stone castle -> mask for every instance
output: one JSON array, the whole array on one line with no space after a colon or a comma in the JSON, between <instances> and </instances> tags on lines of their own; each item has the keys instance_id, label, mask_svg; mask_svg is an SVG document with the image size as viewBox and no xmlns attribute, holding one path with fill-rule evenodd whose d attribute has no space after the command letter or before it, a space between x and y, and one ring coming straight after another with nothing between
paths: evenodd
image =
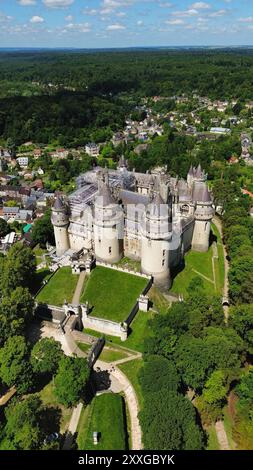
<instances>
[{"instance_id":1,"label":"stone castle","mask_svg":"<svg viewBox=\"0 0 253 470\"><path fill-rule=\"evenodd\" d=\"M200 167L190 169L186 180L170 177L164 168L156 169L150 175L128 170L127 161L122 157L116 170L95 168L77 178L77 190L67 198L57 197L52 210L52 220L55 235L57 256L61 256L68 252L76 253L81 251L93 256L97 260L112 264L118 262L124 256L141 261L141 269L143 273L153 276L154 282L161 286L170 287L171 270L179 265L189 249L203 252L208 250L211 225L211 221L214 214L211 195L208 189L205 172Z\"/></svg>"}]
</instances>

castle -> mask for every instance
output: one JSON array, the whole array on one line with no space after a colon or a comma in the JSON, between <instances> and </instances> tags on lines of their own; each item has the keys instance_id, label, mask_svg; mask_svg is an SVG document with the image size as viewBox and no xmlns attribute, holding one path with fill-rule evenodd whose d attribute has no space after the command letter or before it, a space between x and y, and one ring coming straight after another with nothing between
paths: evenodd
<instances>
[{"instance_id":1,"label":"castle","mask_svg":"<svg viewBox=\"0 0 253 470\"><path fill-rule=\"evenodd\" d=\"M171 283L171 269L177 267L183 259L186 252L190 249L203 252L208 250L211 224L214 213L211 195L208 189L205 172L201 168L200 164L197 169L191 167L186 180L171 177L163 168L157 169L149 174L143 174L128 170L127 161L122 157L119 162L117 170L105 170L98 167L82 175L77 178L77 190L66 199L57 197L52 210L52 222L54 229L56 244L56 252L59 257L68 251L92 254L97 260L109 263L117 263L124 256L141 261L141 268L142 272L153 276L154 282L161 286L169 287Z\"/></svg>"}]
</instances>

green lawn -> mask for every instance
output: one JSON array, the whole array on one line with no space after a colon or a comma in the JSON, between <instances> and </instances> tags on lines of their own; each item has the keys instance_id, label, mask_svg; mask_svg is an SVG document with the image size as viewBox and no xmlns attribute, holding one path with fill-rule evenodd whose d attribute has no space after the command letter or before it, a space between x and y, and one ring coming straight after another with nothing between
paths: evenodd
<instances>
[{"instance_id":1,"label":"green lawn","mask_svg":"<svg viewBox=\"0 0 253 470\"><path fill-rule=\"evenodd\" d=\"M108 346L119 345L131 349L135 351L143 352L143 342L145 337L151 334L151 330L148 323L153 318L155 314L151 312L146 313L139 311L131 324L130 329L130 333L126 341L122 342L120 338L112 336L106 335L105 336ZM85 333L90 334L97 337L101 337L101 333L95 331L90 329L84 329Z\"/></svg>"},{"instance_id":2,"label":"green lawn","mask_svg":"<svg viewBox=\"0 0 253 470\"><path fill-rule=\"evenodd\" d=\"M46 260L48 259L43 257L44 254L47 254L47 250L42 249L38 244L33 250L33 252L36 258L36 261L37 265L38 265Z\"/></svg>"},{"instance_id":3,"label":"green lawn","mask_svg":"<svg viewBox=\"0 0 253 470\"><path fill-rule=\"evenodd\" d=\"M224 426L227 436L229 445L231 449L231 450L235 450L235 444L233 440L232 433L233 435L233 422L232 418L229 413L228 408L228 406L225 406L223 410L223 416Z\"/></svg>"},{"instance_id":4,"label":"green lawn","mask_svg":"<svg viewBox=\"0 0 253 470\"><path fill-rule=\"evenodd\" d=\"M89 407L84 410L78 428L78 434L77 441L79 450L126 450L128 446L127 443L127 437L125 417L125 406L123 397L120 395L107 393L95 397ZM98 445L93 445L93 431L99 432L100 436Z\"/></svg>"},{"instance_id":5,"label":"green lawn","mask_svg":"<svg viewBox=\"0 0 253 470\"><path fill-rule=\"evenodd\" d=\"M219 236L217 246L219 258L215 260L215 264L214 264L216 276L217 290L215 290L215 285L214 283L212 262L213 248L211 245L207 253L189 251L185 256L185 268L175 276L170 292L176 294L180 294L187 298L187 289L192 279L197 276L202 277L205 293L211 295L217 293L221 293L222 291L224 280L224 263L223 250ZM215 227L213 231L217 237L217 228Z\"/></svg>"},{"instance_id":6,"label":"green lawn","mask_svg":"<svg viewBox=\"0 0 253 470\"><path fill-rule=\"evenodd\" d=\"M48 409L53 408L58 410L60 414L60 432L63 433L65 432L68 426L71 417L72 411L72 410L73 409L64 407L63 405L59 403L54 392L54 389L53 382L51 382L48 384L38 393L35 395L39 396L43 403L45 407L50 408ZM57 430L52 428L51 432ZM49 423L48 422L49 426L52 424L53 427L53 423Z\"/></svg>"},{"instance_id":7,"label":"green lawn","mask_svg":"<svg viewBox=\"0 0 253 470\"><path fill-rule=\"evenodd\" d=\"M85 286L81 299L81 303L88 302L93 307L91 315L97 317L108 319L117 322L121 322L126 320L136 302L137 299L147 284L147 280L143 278L104 267L98 266L92 272Z\"/></svg>"},{"instance_id":8,"label":"green lawn","mask_svg":"<svg viewBox=\"0 0 253 470\"><path fill-rule=\"evenodd\" d=\"M208 427L207 432L208 440L206 450L210 451L213 450L220 450L220 448L216 432L215 427L215 425L211 425L213 426Z\"/></svg>"},{"instance_id":9,"label":"green lawn","mask_svg":"<svg viewBox=\"0 0 253 470\"><path fill-rule=\"evenodd\" d=\"M43 285L43 281L49 279L52 274L52 272L47 268L42 268L44 269L37 270L34 277L33 281L32 290L33 295L37 295L36 294Z\"/></svg>"},{"instance_id":10,"label":"green lawn","mask_svg":"<svg viewBox=\"0 0 253 470\"><path fill-rule=\"evenodd\" d=\"M39 302L57 306L62 306L65 300L68 302L71 302L75 291L78 280L78 276L72 274L70 267L62 267L57 271L49 281L47 285L41 290L36 299Z\"/></svg>"},{"instance_id":11,"label":"green lawn","mask_svg":"<svg viewBox=\"0 0 253 470\"><path fill-rule=\"evenodd\" d=\"M135 390L138 400L140 408L140 410L143 406L143 400L144 400L140 384L138 378L138 374L143 365L143 359L136 359L122 364L120 364L117 366L127 377L133 386Z\"/></svg>"},{"instance_id":12,"label":"green lawn","mask_svg":"<svg viewBox=\"0 0 253 470\"><path fill-rule=\"evenodd\" d=\"M218 292L221 292L224 286L225 271L224 260L224 254L221 236L217 228L213 223L212 226L212 230L217 239L218 260L216 257L214 260L215 272L217 288Z\"/></svg>"},{"instance_id":13,"label":"green lawn","mask_svg":"<svg viewBox=\"0 0 253 470\"><path fill-rule=\"evenodd\" d=\"M78 346L80 350L86 353L88 353L88 352L91 348L91 344L81 343L82 342L77 342L77 346Z\"/></svg>"},{"instance_id":14,"label":"green lawn","mask_svg":"<svg viewBox=\"0 0 253 470\"><path fill-rule=\"evenodd\" d=\"M106 362L112 362L123 359L128 357L128 353L127 355L124 351L118 350L120 349L116 350L108 349L104 348L101 353L99 357L99 360Z\"/></svg>"}]
</instances>

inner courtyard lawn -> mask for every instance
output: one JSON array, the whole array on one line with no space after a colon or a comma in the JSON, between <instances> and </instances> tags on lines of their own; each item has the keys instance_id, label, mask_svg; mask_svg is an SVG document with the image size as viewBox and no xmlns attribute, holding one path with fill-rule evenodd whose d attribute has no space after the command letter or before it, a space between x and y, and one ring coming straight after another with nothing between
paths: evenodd
<instances>
[{"instance_id":1,"label":"inner courtyard lawn","mask_svg":"<svg viewBox=\"0 0 253 470\"><path fill-rule=\"evenodd\" d=\"M41 290L36 298L37 301L41 303L46 303L50 305L61 306L63 305L64 301L71 302L75 291L78 280L78 276L72 274L70 267L62 267L53 275L49 281L42 290Z\"/></svg>"},{"instance_id":2,"label":"inner courtyard lawn","mask_svg":"<svg viewBox=\"0 0 253 470\"><path fill-rule=\"evenodd\" d=\"M82 413L78 428L78 434L77 441L79 450L126 450L128 447L127 441L128 441L127 431L125 417L125 405L123 397L120 395L110 393L106 393L99 396L96 396L91 403ZM93 432L99 432L99 441L97 445L93 445Z\"/></svg>"},{"instance_id":3,"label":"inner courtyard lawn","mask_svg":"<svg viewBox=\"0 0 253 470\"><path fill-rule=\"evenodd\" d=\"M147 284L147 279L137 276L107 268L98 266L91 273L88 280L85 285L81 298L81 303L88 302L92 309L91 315L96 317L103 318L117 322L121 322L127 319L139 296Z\"/></svg>"}]
</instances>

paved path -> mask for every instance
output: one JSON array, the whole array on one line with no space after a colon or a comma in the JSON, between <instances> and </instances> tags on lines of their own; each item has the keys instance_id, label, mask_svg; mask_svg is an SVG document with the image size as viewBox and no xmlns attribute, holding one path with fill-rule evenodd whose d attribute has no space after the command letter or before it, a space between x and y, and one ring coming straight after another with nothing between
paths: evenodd
<instances>
[{"instance_id":1,"label":"paved path","mask_svg":"<svg viewBox=\"0 0 253 470\"><path fill-rule=\"evenodd\" d=\"M108 371L110 375L111 384L110 389L115 393L119 393L123 391L127 405L130 417L131 429L131 435L132 441L131 450L140 450L143 448L142 443L142 436L141 429L138 417L139 405L137 397L134 389L131 383L128 379L123 372L121 372L114 364L108 364L98 360L95 365L95 367L98 367L102 370Z\"/></svg>"},{"instance_id":2,"label":"paved path","mask_svg":"<svg viewBox=\"0 0 253 470\"><path fill-rule=\"evenodd\" d=\"M231 450L229 444L227 437L226 431L225 430L223 421L217 421L215 424L215 428L218 441L220 446L220 450Z\"/></svg>"},{"instance_id":3,"label":"paved path","mask_svg":"<svg viewBox=\"0 0 253 470\"><path fill-rule=\"evenodd\" d=\"M82 293L84 281L86 276L86 272L84 271L82 271L79 276L78 282L76 288L72 301L73 306L74 305L78 305L80 302L80 298Z\"/></svg>"},{"instance_id":4,"label":"paved path","mask_svg":"<svg viewBox=\"0 0 253 470\"><path fill-rule=\"evenodd\" d=\"M76 432L80 417L83 406L83 404L79 403L74 409L72 413L71 419L69 424L65 439L63 446L63 450L70 450L72 446L73 442L73 439Z\"/></svg>"}]
</instances>

